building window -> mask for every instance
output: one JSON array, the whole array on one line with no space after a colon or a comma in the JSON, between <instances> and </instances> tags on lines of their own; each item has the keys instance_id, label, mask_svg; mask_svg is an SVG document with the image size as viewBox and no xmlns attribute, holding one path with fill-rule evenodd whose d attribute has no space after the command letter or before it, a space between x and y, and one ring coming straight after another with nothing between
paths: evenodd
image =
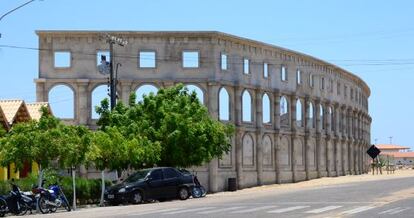
<instances>
[{"instance_id":1,"label":"building window","mask_svg":"<svg viewBox=\"0 0 414 218\"><path fill-rule=\"evenodd\" d=\"M183 68L198 68L199 66L199 52L197 51L184 51L182 55L183 61Z\"/></svg>"},{"instance_id":2,"label":"building window","mask_svg":"<svg viewBox=\"0 0 414 218\"><path fill-rule=\"evenodd\" d=\"M296 75L297 83L299 86L302 82L301 75L301 71L298 69L297 68Z\"/></svg>"},{"instance_id":3,"label":"building window","mask_svg":"<svg viewBox=\"0 0 414 218\"><path fill-rule=\"evenodd\" d=\"M324 90L325 88L325 80L323 76L321 79L321 89Z\"/></svg>"},{"instance_id":4,"label":"building window","mask_svg":"<svg viewBox=\"0 0 414 218\"><path fill-rule=\"evenodd\" d=\"M314 76L315 75L311 74L309 76L309 85L310 87L314 87Z\"/></svg>"},{"instance_id":5,"label":"building window","mask_svg":"<svg viewBox=\"0 0 414 218\"><path fill-rule=\"evenodd\" d=\"M156 53L153 51L140 51L139 54L139 68L155 68L156 66Z\"/></svg>"},{"instance_id":6,"label":"building window","mask_svg":"<svg viewBox=\"0 0 414 218\"><path fill-rule=\"evenodd\" d=\"M108 51L97 51L97 55L96 58L97 62L96 62L98 69L99 73L104 74L109 74L110 72L110 52Z\"/></svg>"},{"instance_id":7,"label":"building window","mask_svg":"<svg viewBox=\"0 0 414 218\"><path fill-rule=\"evenodd\" d=\"M285 66L282 66L281 69L281 80L283 81L287 81L287 70Z\"/></svg>"},{"instance_id":8,"label":"building window","mask_svg":"<svg viewBox=\"0 0 414 218\"><path fill-rule=\"evenodd\" d=\"M263 65L263 76L264 78L268 78L268 65L269 64L265 63Z\"/></svg>"},{"instance_id":9,"label":"building window","mask_svg":"<svg viewBox=\"0 0 414 218\"><path fill-rule=\"evenodd\" d=\"M339 82L337 84L337 95L340 95L341 86Z\"/></svg>"},{"instance_id":10,"label":"building window","mask_svg":"<svg viewBox=\"0 0 414 218\"><path fill-rule=\"evenodd\" d=\"M250 66L249 59L245 58L243 60L243 73L245 74L249 74L250 72Z\"/></svg>"},{"instance_id":11,"label":"building window","mask_svg":"<svg viewBox=\"0 0 414 218\"><path fill-rule=\"evenodd\" d=\"M344 86L344 96L347 97L347 86Z\"/></svg>"},{"instance_id":12,"label":"building window","mask_svg":"<svg viewBox=\"0 0 414 218\"><path fill-rule=\"evenodd\" d=\"M57 68L69 68L71 65L71 53L68 51L56 51L58 52L54 52L54 67Z\"/></svg>"},{"instance_id":13,"label":"building window","mask_svg":"<svg viewBox=\"0 0 414 218\"><path fill-rule=\"evenodd\" d=\"M228 70L228 67L227 54L222 53L221 56L221 70Z\"/></svg>"},{"instance_id":14,"label":"building window","mask_svg":"<svg viewBox=\"0 0 414 218\"><path fill-rule=\"evenodd\" d=\"M334 85L333 79L330 79L330 92L333 92L334 87L333 89L333 83Z\"/></svg>"}]
</instances>

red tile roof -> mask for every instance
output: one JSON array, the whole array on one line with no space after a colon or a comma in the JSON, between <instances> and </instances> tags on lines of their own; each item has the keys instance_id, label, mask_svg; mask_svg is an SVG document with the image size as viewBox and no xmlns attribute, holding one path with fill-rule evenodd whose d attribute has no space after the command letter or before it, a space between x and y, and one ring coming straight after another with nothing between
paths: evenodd
<instances>
[{"instance_id":1,"label":"red tile roof","mask_svg":"<svg viewBox=\"0 0 414 218\"><path fill-rule=\"evenodd\" d=\"M396 145L386 144L376 144L378 145L374 145L381 150L393 150L398 149L402 150L406 149L410 149L410 147Z\"/></svg>"},{"instance_id":2,"label":"red tile roof","mask_svg":"<svg viewBox=\"0 0 414 218\"><path fill-rule=\"evenodd\" d=\"M395 158L414 158L414 152L391 152L386 154L393 156Z\"/></svg>"}]
</instances>

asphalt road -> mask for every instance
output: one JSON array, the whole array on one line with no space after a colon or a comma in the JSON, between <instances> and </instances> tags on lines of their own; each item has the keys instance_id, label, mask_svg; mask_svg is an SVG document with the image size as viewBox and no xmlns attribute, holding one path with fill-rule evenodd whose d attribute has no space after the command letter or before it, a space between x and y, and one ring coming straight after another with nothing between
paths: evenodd
<instances>
[{"instance_id":1,"label":"asphalt road","mask_svg":"<svg viewBox=\"0 0 414 218\"><path fill-rule=\"evenodd\" d=\"M174 201L159 203L99 208L82 209L75 212L64 212L47 215L46 217L139 217L147 218L160 217L178 217L182 218L199 217L283 217L393 217L414 218L414 178L409 177L366 182L357 182L345 184L324 186L315 188L300 188L284 189L270 188L221 193L215 194L199 199L189 199L185 201ZM41 215L33 215L38 218Z\"/></svg>"}]
</instances>

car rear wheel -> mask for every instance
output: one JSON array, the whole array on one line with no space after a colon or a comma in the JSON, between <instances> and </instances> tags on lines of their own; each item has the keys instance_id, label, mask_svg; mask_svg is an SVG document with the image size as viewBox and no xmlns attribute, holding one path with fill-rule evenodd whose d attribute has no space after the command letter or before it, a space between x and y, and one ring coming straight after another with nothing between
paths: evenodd
<instances>
[{"instance_id":1,"label":"car rear wheel","mask_svg":"<svg viewBox=\"0 0 414 218\"><path fill-rule=\"evenodd\" d=\"M137 204L142 203L143 199L143 196L141 192L139 191L135 191L132 195L132 200L131 200L133 204Z\"/></svg>"},{"instance_id":2,"label":"car rear wheel","mask_svg":"<svg viewBox=\"0 0 414 218\"><path fill-rule=\"evenodd\" d=\"M188 199L190 194L189 195L189 191L188 188L184 187L181 187L178 192L178 196L180 200L184 200Z\"/></svg>"}]
</instances>

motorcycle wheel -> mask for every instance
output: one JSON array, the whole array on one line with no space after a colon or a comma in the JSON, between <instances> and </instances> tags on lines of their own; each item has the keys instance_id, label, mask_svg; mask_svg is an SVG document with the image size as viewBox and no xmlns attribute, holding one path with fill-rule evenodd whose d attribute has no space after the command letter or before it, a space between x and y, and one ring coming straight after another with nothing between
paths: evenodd
<instances>
[{"instance_id":1,"label":"motorcycle wheel","mask_svg":"<svg viewBox=\"0 0 414 218\"><path fill-rule=\"evenodd\" d=\"M67 196L62 196L61 198L63 202L63 204L65 208L68 212L71 211L71 208L69 203L66 197Z\"/></svg>"},{"instance_id":2,"label":"motorcycle wheel","mask_svg":"<svg viewBox=\"0 0 414 218\"><path fill-rule=\"evenodd\" d=\"M48 200L44 197L46 196L41 196L38 201L38 205L39 209L42 214L46 214L49 213L50 208L49 207L46 202Z\"/></svg>"},{"instance_id":3,"label":"motorcycle wheel","mask_svg":"<svg viewBox=\"0 0 414 218\"><path fill-rule=\"evenodd\" d=\"M7 204L5 200L1 198L0 201L0 217L4 217L7 211Z\"/></svg>"},{"instance_id":4,"label":"motorcycle wheel","mask_svg":"<svg viewBox=\"0 0 414 218\"><path fill-rule=\"evenodd\" d=\"M27 203L23 202L21 203L20 204L20 210L18 215L25 215L29 209L30 207Z\"/></svg>"}]
</instances>

